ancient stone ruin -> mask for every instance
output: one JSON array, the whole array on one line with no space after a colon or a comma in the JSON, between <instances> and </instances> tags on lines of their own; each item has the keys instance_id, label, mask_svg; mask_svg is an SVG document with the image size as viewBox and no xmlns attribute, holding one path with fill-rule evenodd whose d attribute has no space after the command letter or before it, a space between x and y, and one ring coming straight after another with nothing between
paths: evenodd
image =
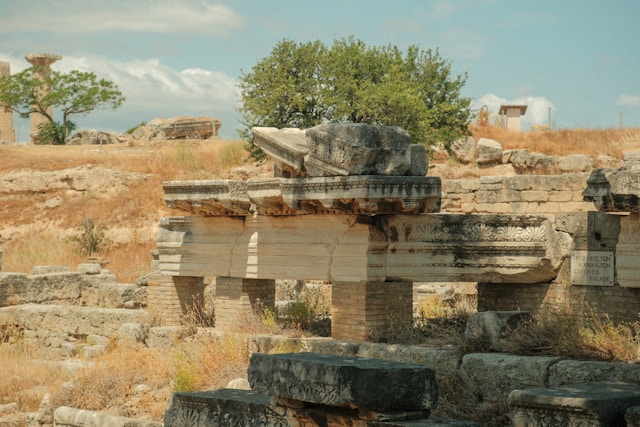
<instances>
[{"instance_id":1,"label":"ancient stone ruin","mask_svg":"<svg viewBox=\"0 0 640 427\"><path fill-rule=\"evenodd\" d=\"M15 143L15 132L13 124L13 113L11 109L0 104L0 144L5 143ZM0 79L10 76L10 65L8 62L0 61Z\"/></svg>"},{"instance_id":2,"label":"ancient stone ruin","mask_svg":"<svg viewBox=\"0 0 640 427\"><path fill-rule=\"evenodd\" d=\"M133 133L133 138L137 140L146 142L153 141L188 139L206 139L217 138L221 123L219 119L208 117L187 117L182 116L166 119L156 118L145 124L137 128Z\"/></svg>"},{"instance_id":3,"label":"ancient stone ruin","mask_svg":"<svg viewBox=\"0 0 640 427\"><path fill-rule=\"evenodd\" d=\"M34 77L43 80L49 76L50 72L50 65L63 58L59 55L44 53L26 54L25 59L34 66ZM33 112L30 117L31 123L31 128L30 133L32 142L37 143L40 138L39 136L40 126L47 123L46 117L37 112ZM47 95L50 89L48 87L44 87L38 96L43 97ZM47 112L51 117L52 111L50 106Z\"/></svg>"}]
</instances>

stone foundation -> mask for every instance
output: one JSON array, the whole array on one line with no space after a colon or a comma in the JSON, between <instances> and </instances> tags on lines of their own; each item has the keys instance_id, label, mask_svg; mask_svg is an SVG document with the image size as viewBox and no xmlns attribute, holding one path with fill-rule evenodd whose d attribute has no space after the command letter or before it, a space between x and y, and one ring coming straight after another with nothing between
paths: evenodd
<instances>
[{"instance_id":1,"label":"stone foundation","mask_svg":"<svg viewBox=\"0 0 640 427\"><path fill-rule=\"evenodd\" d=\"M157 274L148 275L148 305L159 318L163 326L177 326L181 325L182 318L190 306L196 303L202 304L204 300L204 278L196 277L169 276Z\"/></svg>"},{"instance_id":2,"label":"stone foundation","mask_svg":"<svg viewBox=\"0 0 640 427\"><path fill-rule=\"evenodd\" d=\"M412 312L413 282L382 282L348 283L337 282L332 285L332 302L333 306L332 319L332 335L333 339L356 340L383 339L396 327L412 324Z\"/></svg>"},{"instance_id":3,"label":"stone foundation","mask_svg":"<svg viewBox=\"0 0 640 427\"><path fill-rule=\"evenodd\" d=\"M261 309L275 306L275 280L267 279L249 279L222 277L216 277L215 282L216 293L214 305L215 321L216 328L223 330L236 329L242 321L252 314Z\"/></svg>"},{"instance_id":4,"label":"stone foundation","mask_svg":"<svg viewBox=\"0 0 640 427\"><path fill-rule=\"evenodd\" d=\"M613 322L636 320L640 309L640 289L634 288L625 288L618 286L574 286L558 283L528 284L492 284L478 284L478 311L506 311L517 310L528 311L534 314L551 310L556 311L570 312L579 316L592 310L602 313L606 313Z\"/></svg>"}]
</instances>

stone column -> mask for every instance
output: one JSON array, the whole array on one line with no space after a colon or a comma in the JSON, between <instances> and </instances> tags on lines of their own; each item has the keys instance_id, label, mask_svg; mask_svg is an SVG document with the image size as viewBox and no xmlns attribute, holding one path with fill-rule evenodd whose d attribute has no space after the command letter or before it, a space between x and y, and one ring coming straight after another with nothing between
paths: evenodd
<instances>
[{"instance_id":1,"label":"stone column","mask_svg":"<svg viewBox=\"0 0 640 427\"><path fill-rule=\"evenodd\" d=\"M215 328L221 330L232 330L241 328L243 321L249 318L257 311L263 308L272 308L275 303L275 280L269 279L253 279L222 277L215 277L215 301L214 305L215 321Z\"/></svg>"},{"instance_id":2,"label":"stone column","mask_svg":"<svg viewBox=\"0 0 640 427\"><path fill-rule=\"evenodd\" d=\"M0 105L0 141L3 141L11 143L15 143L15 133L13 123L13 113L11 109L5 106ZM0 61L0 79L10 76L10 63L8 62Z\"/></svg>"},{"instance_id":3,"label":"stone column","mask_svg":"<svg viewBox=\"0 0 640 427\"><path fill-rule=\"evenodd\" d=\"M148 276L148 308L152 315L157 316L163 326L180 326L182 323L182 317L195 302L204 302L204 278L200 277L171 276L159 274L153 274Z\"/></svg>"},{"instance_id":4,"label":"stone column","mask_svg":"<svg viewBox=\"0 0 640 427\"><path fill-rule=\"evenodd\" d=\"M41 79L47 79L50 73L50 65L56 61L62 59L62 57L58 55L45 53L38 53L36 54L30 54L25 56L25 58L28 62L37 67L34 73L34 77ZM47 120L41 113L31 113L31 129L30 133L32 142L36 144L39 140L38 134L40 125L47 122ZM46 96L51 89L47 87L44 87L41 93L37 94L41 97ZM50 107L46 112L50 115L53 113Z\"/></svg>"},{"instance_id":5,"label":"stone column","mask_svg":"<svg viewBox=\"0 0 640 427\"><path fill-rule=\"evenodd\" d=\"M338 282L332 284L332 338L346 340L367 340L384 341L395 333L412 326L413 318L412 308L413 296L413 282L374 282L354 283Z\"/></svg>"}]
</instances>

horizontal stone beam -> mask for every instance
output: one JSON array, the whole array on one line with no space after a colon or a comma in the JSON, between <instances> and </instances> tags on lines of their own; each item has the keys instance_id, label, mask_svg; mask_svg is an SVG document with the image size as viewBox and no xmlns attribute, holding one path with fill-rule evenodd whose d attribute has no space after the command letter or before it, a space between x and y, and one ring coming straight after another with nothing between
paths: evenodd
<instances>
[{"instance_id":1,"label":"horizontal stone beam","mask_svg":"<svg viewBox=\"0 0 640 427\"><path fill-rule=\"evenodd\" d=\"M430 214L426 215L321 215L230 217L168 217L161 220L158 237L160 268L165 275L205 277L210 276L267 279L323 280L334 282L436 281L467 281L487 283L541 283L555 278L563 261L571 255L572 241L569 233L555 231L553 218L533 215L473 215Z\"/></svg>"}]
</instances>

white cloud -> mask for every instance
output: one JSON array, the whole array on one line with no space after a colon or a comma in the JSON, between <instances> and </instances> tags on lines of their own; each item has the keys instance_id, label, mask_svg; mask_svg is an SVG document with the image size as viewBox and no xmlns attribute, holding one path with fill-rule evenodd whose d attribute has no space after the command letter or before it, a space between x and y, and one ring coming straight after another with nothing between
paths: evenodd
<instances>
[{"instance_id":1,"label":"white cloud","mask_svg":"<svg viewBox=\"0 0 640 427\"><path fill-rule=\"evenodd\" d=\"M215 1L205 0L112 0L108 1L90 0L23 0L5 5L0 16L0 33L11 33L27 31L74 34L110 32L159 33L182 33L186 32L216 36L226 35L243 25L243 18L232 9Z\"/></svg>"},{"instance_id":2,"label":"white cloud","mask_svg":"<svg viewBox=\"0 0 640 427\"><path fill-rule=\"evenodd\" d=\"M116 83L126 99L122 107L115 111L93 112L85 117L75 119L80 128L90 127L115 131L123 131L142 121L148 121L156 117L195 116L209 116L222 119L224 135L232 136L239 125L236 121L236 110L240 97L240 92L235 79L221 72L196 68L177 70L167 66L156 59L137 60L126 62L110 60L104 57L81 57L65 56L63 61L52 64L53 69L63 72L74 70L94 72L97 76ZM12 74L20 70L13 67L13 63L20 63L25 68L29 65L26 61L0 54L0 61L10 61Z\"/></svg>"},{"instance_id":3,"label":"white cloud","mask_svg":"<svg viewBox=\"0 0 640 427\"><path fill-rule=\"evenodd\" d=\"M503 98L491 93L489 93L472 102L472 109L478 110L484 105L488 106L490 116L499 114L500 105L527 105L527 110L522 119L523 124L531 125L536 124L548 124L549 110L554 111L556 110L555 106L545 97L527 96L510 99Z\"/></svg>"},{"instance_id":4,"label":"white cloud","mask_svg":"<svg viewBox=\"0 0 640 427\"><path fill-rule=\"evenodd\" d=\"M633 95L623 94L619 96L615 102L616 107L617 106L628 107L636 107L640 106L640 95Z\"/></svg>"}]
</instances>

